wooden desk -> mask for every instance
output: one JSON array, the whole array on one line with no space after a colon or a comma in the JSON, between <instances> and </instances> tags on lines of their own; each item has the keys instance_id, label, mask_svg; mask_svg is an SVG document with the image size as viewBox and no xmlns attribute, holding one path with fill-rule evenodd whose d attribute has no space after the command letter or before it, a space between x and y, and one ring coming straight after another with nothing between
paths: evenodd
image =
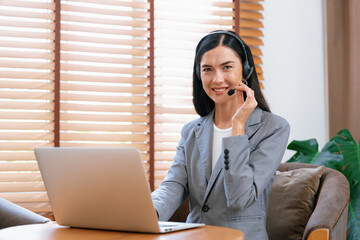
<instances>
[{"instance_id":1,"label":"wooden desk","mask_svg":"<svg viewBox=\"0 0 360 240\"><path fill-rule=\"evenodd\" d=\"M7 228L0 230L0 240L66 240L70 239L81 240L121 240L123 239L130 240L190 240L195 239L218 240L220 239L225 240L244 240L244 236L242 232L234 229L207 225L203 227L162 234L153 234L135 233L112 231L95 230L72 228L60 226L54 222L46 224L37 224L25 225Z\"/></svg>"}]
</instances>

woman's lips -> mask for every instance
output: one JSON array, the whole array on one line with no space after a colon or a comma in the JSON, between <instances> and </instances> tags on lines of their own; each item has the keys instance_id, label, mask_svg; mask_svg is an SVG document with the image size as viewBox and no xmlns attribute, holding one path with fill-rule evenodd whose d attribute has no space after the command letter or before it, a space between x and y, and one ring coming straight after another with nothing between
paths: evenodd
<instances>
[{"instance_id":1,"label":"woman's lips","mask_svg":"<svg viewBox=\"0 0 360 240\"><path fill-rule=\"evenodd\" d=\"M227 87L223 87L221 88L212 88L212 89L215 93L216 94L221 94L225 92L227 92L225 91L229 88Z\"/></svg>"}]
</instances>

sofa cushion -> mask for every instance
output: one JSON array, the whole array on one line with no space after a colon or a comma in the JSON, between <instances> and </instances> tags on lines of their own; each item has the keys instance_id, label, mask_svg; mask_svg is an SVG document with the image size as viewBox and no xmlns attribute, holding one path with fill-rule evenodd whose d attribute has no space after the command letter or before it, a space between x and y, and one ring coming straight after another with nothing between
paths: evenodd
<instances>
[{"instance_id":1,"label":"sofa cushion","mask_svg":"<svg viewBox=\"0 0 360 240\"><path fill-rule=\"evenodd\" d=\"M323 167L318 167L316 168L301 168L284 172L277 172L269 197L267 217L267 229L270 240L276 240L280 239L284 240L289 239L297 239L301 240L307 223L313 211L315 204L315 199L319 186L323 170Z\"/></svg>"}]
</instances>

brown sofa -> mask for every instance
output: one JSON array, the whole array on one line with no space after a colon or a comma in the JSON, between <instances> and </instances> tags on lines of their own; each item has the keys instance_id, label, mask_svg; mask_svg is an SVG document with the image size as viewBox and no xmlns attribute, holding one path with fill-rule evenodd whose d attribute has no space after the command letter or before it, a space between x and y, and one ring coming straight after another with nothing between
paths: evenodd
<instances>
[{"instance_id":1,"label":"brown sofa","mask_svg":"<svg viewBox=\"0 0 360 240\"><path fill-rule=\"evenodd\" d=\"M349 198L349 185L347 180L340 172L327 168L323 168L317 192L315 196L315 206L311 215L305 227L302 237L303 240L339 240L346 239L346 228L348 208ZM189 212L189 204L187 198L184 202L174 214L169 221L175 221L184 222ZM308 164L288 163L281 163L277 171L284 172L301 168L316 168L317 166ZM271 216L275 219L269 219L272 223L277 222L276 216ZM268 208L271 208L270 203Z\"/></svg>"}]
</instances>

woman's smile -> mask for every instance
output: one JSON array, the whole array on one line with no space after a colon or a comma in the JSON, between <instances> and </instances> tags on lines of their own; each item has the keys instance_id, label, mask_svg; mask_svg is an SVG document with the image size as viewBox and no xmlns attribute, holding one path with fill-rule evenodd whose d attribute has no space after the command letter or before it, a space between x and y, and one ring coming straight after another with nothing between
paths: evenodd
<instances>
[{"instance_id":1,"label":"woman's smile","mask_svg":"<svg viewBox=\"0 0 360 240\"><path fill-rule=\"evenodd\" d=\"M216 93L214 94L220 95L227 92L228 87L215 87L211 89Z\"/></svg>"}]
</instances>

